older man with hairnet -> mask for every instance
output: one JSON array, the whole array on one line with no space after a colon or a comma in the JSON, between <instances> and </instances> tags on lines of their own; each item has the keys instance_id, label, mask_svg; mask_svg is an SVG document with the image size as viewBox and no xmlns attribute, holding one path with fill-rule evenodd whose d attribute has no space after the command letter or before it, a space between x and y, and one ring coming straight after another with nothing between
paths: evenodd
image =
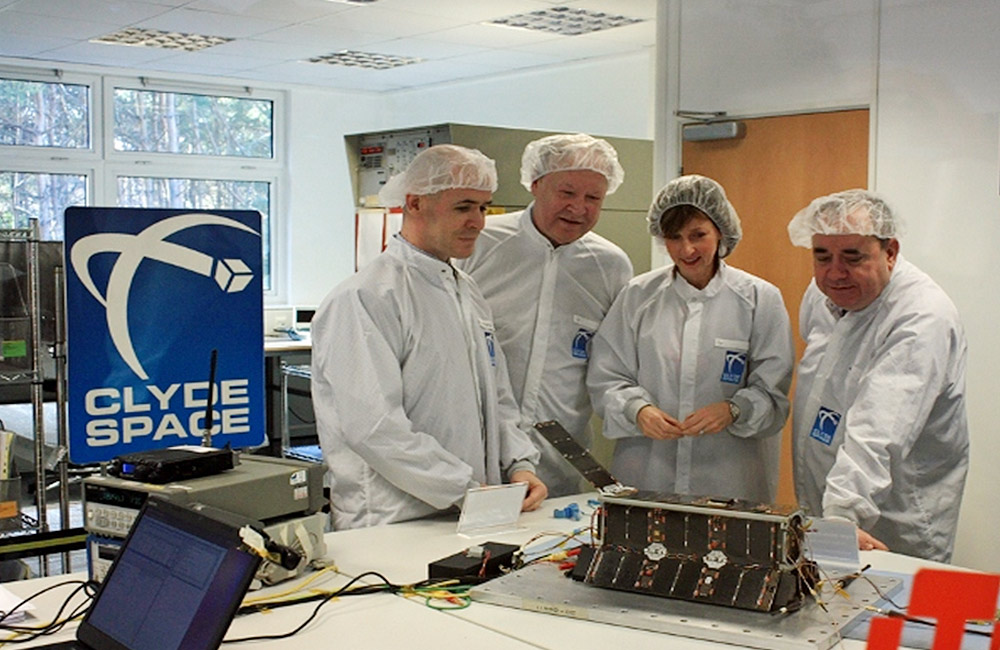
<instances>
[{"instance_id":1,"label":"older man with hairnet","mask_svg":"<svg viewBox=\"0 0 1000 650\"><path fill-rule=\"evenodd\" d=\"M863 550L884 549L939 561L950 561L968 464L969 447L965 397L966 339L956 308L941 287L899 254L898 219L883 199L866 190L851 190L816 199L793 218L788 227L792 243L813 250L814 275L801 304L800 329L807 346L799 366L793 417L793 462L798 502L817 515L847 519L859 527L859 545Z\"/></svg>"},{"instance_id":2,"label":"older man with hairnet","mask_svg":"<svg viewBox=\"0 0 1000 650\"><path fill-rule=\"evenodd\" d=\"M584 134L559 134L529 142L522 155L521 183L535 198L523 212L490 217L473 254L460 265L475 278L494 311L499 342L506 353L515 397L520 407L522 427L528 428L539 421L558 420L584 448L592 445L590 422L592 411L585 383L590 340L614 299L633 273L628 257L619 247L593 232L605 196L616 191L625 176L613 147L607 141ZM543 455L538 473L554 496L575 493L584 487L578 473L536 434L535 441Z\"/></svg>"},{"instance_id":3,"label":"older man with hairnet","mask_svg":"<svg viewBox=\"0 0 1000 650\"><path fill-rule=\"evenodd\" d=\"M779 290L772 284L723 262L742 237L739 217L717 181L692 174L669 182L653 201L648 214L650 233L662 240L674 264L637 276L620 293L594 338L587 382L596 410L604 419L604 434L617 441L611 472L623 483L645 490L773 503L777 486L781 430L788 416L788 397L794 360L790 321Z\"/></svg>"},{"instance_id":4,"label":"older man with hairnet","mask_svg":"<svg viewBox=\"0 0 1000 650\"><path fill-rule=\"evenodd\" d=\"M478 151L452 145L438 145L418 154L403 174L390 179L379 196L387 206L403 205L402 228L379 257L331 291L318 309L312 327L312 392L320 442L332 478L331 501L335 529L358 528L429 516L460 504L469 488L509 481L529 484L523 509L538 508L547 490L533 472L540 456L525 432L520 431L502 351L496 343L491 311L472 280L450 262L471 254L497 183L494 162Z\"/></svg>"}]
</instances>

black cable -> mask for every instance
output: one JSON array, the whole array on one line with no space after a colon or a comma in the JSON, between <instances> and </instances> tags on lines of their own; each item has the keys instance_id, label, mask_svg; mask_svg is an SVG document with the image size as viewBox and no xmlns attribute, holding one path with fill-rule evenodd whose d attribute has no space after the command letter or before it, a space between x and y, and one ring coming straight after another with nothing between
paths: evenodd
<instances>
[{"instance_id":1,"label":"black cable","mask_svg":"<svg viewBox=\"0 0 1000 650\"><path fill-rule=\"evenodd\" d=\"M913 617L906 614L901 611L891 610L884 610L884 614L891 618L900 618L907 622L934 628L938 625L935 621ZM974 629L964 625L963 634L977 635L987 637L992 637L992 630L984 630Z\"/></svg>"},{"instance_id":2,"label":"black cable","mask_svg":"<svg viewBox=\"0 0 1000 650\"><path fill-rule=\"evenodd\" d=\"M22 636L1 641L3 643L25 643L41 637L54 634L62 630L66 624L83 614L89 607L97 590L97 584L90 581L71 580L55 584L45 588L26 598L8 611L0 615L0 630L15 633ZM10 615L26 604L43 594L66 585L77 585L64 601L49 624L43 627L36 627L21 625L2 624ZM70 603L82 590L88 597L82 602L77 604L67 616L63 615Z\"/></svg>"},{"instance_id":3,"label":"black cable","mask_svg":"<svg viewBox=\"0 0 1000 650\"><path fill-rule=\"evenodd\" d=\"M237 616L247 615L294 605L325 599L330 595L325 593L314 593L295 598L290 598L274 601L257 603L240 607L237 611ZM399 589L397 585L382 584L384 585L368 585L356 588L346 592L338 593L340 597L368 595L378 593L396 593Z\"/></svg>"},{"instance_id":4,"label":"black cable","mask_svg":"<svg viewBox=\"0 0 1000 650\"><path fill-rule=\"evenodd\" d=\"M71 597L77 593L82 588L86 588L90 581L70 580L51 585L25 598L7 612L3 612L0 616L0 626L2 626L3 621L19 609L41 595L58 588L70 585L79 585L70 596Z\"/></svg>"},{"instance_id":5,"label":"black cable","mask_svg":"<svg viewBox=\"0 0 1000 650\"><path fill-rule=\"evenodd\" d=\"M469 586L482 583L486 580L466 577L451 579L432 578L406 585L393 584L381 574L375 571L367 571L354 578L341 588L331 593L309 595L301 598L281 600L270 603L259 603L242 607L237 611L237 615L249 614L282 607L301 604L318 600L320 601L306 620L292 631L278 635L265 635L223 640L223 643L238 643L259 640L276 640L288 638L301 631L317 616L320 609L326 602L338 597L369 595L376 593L386 593L395 594L408 589L415 590L431 587L447 582L452 586ZM366 576L374 576L381 580L383 584L367 585L351 589L353 585Z\"/></svg>"},{"instance_id":6,"label":"black cable","mask_svg":"<svg viewBox=\"0 0 1000 650\"><path fill-rule=\"evenodd\" d=\"M352 586L363 578L369 576L374 576L383 581L383 591L397 590L402 588L390 582L381 574L375 571L367 571L350 580L347 584L335 591L324 596L304 622L290 632L274 635L262 635L232 639L224 639L222 643L237 643L261 640L277 640L289 638L301 631L317 616L322 606L334 598L345 594Z\"/></svg>"},{"instance_id":7,"label":"black cable","mask_svg":"<svg viewBox=\"0 0 1000 650\"><path fill-rule=\"evenodd\" d=\"M290 405L289 405L288 409L290 413L304 425L315 425L317 421L315 417L311 419L304 417L294 408Z\"/></svg>"}]
</instances>

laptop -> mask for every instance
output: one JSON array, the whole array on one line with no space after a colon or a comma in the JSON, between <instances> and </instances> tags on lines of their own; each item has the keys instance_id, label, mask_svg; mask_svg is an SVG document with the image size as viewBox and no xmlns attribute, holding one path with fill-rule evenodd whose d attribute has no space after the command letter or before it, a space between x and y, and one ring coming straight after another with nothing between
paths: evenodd
<instances>
[{"instance_id":1,"label":"laptop","mask_svg":"<svg viewBox=\"0 0 1000 650\"><path fill-rule=\"evenodd\" d=\"M197 511L151 497L146 502L77 631L76 640L36 647L56 649L115 650L217 650L258 568L260 557L241 543L238 527Z\"/></svg>"}]
</instances>

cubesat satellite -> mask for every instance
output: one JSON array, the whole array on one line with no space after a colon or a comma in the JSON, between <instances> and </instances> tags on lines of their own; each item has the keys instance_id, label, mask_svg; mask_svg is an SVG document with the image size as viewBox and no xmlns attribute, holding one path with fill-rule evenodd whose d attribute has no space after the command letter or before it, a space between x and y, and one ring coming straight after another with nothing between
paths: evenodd
<instances>
[{"instance_id":1,"label":"cubesat satellite","mask_svg":"<svg viewBox=\"0 0 1000 650\"><path fill-rule=\"evenodd\" d=\"M536 429L601 492L601 518L597 531L599 543L587 557L581 556L576 574L590 585L618 590L764 612L785 612L797 610L818 579L815 565L803 555L805 516L795 509L730 499L639 492L621 485L588 454L556 421L536 424Z\"/></svg>"}]
</instances>

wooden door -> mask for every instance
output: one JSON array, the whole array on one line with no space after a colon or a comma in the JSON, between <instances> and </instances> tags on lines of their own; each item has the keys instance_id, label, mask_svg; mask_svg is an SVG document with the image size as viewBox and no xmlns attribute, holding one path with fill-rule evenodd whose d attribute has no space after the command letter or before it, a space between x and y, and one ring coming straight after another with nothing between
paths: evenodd
<instances>
[{"instance_id":1,"label":"wooden door","mask_svg":"<svg viewBox=\"0 0 1000 650\"><path fill-rule=\"evenodd\" d=\"M792 216L815 197L846 189L868 187L869 113L867 109L746 119L746 135L739 139L683 143L682 153L684 174L698 173L713 178L723 185L742 221L743 239L726 262L766 279L780 288L791 318L796 347L796 362L801 356L805 345L798 333L798 313L802 295L812 276L811 255L807 249L792 247L787 234L787 225ZM791 466L791 418L783 431L781 471L779 482L778 503L795 503Z\"/></svg>"}]
</instances>

